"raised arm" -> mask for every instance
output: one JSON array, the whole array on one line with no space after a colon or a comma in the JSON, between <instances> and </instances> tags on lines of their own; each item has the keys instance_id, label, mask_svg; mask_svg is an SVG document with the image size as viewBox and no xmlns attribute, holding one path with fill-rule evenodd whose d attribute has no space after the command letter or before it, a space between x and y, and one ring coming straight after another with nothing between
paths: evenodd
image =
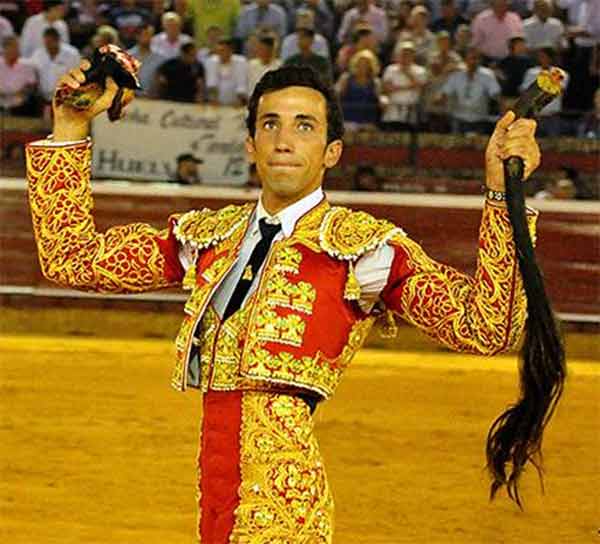
<instances>
[{"instance_id":1,"label":"raised arm","mask_svg":"<svg viewBox=\"0 0 600 544\"><path fill-rule=\"evenodd\" d=\"M484 207L479 236L477 267L473 277L432 259L416 242L405 236L397 236L390 241L394 256L387 284L381 297L387 308L397 316L418 327L431 337L452 349L486 355L491 355L511 349L518 341L522 334L526 316L526 301L516 258L512 232L507 210L488 202ZM535 231L536 214L530 216L530 230Z\"/></svg>"},{"instance_id":2,"label":"raised arm","mask_svg":"<svg viewBox=\"0 0 600 544\"><path fill-rule=\"evenodd\" d=\"M178 257L179 248L171 228L160 231L148 225L139 223L110 228L104 233L97 232L92 212L93 202L90 183L91 143L87 137L89 122L93 116L107 109L116 93L116 85L110 80L105 93L87 113L68 111L67 106L55 107L54 139L34 142L27 146L27 173L29 188L29 198L34 230L42 272L48 279L72 288L102 292L133 293L158 289L181 283L183 272ZM71 72L60 81L75 88L77 81L83 81L83 73L78 69ZM176 219L172 217L170 227Z\"/></svg>"}]
</instances>

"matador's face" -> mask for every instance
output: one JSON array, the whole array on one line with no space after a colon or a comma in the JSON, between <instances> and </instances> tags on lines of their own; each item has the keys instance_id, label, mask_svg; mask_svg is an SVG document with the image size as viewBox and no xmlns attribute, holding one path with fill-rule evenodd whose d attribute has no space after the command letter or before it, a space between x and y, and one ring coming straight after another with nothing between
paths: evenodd
<instances>
[{"instance_id":1,"label":"matador's face","mask_svg":"<svg viewBox=\"0 0 600 544\"><path fill-rule=\"evenodd\" d=\"M342 144L339 140L327 144L327 112L325 99L321 93L309 87L293 86L284 89L267 93L260 98L257 111L255 136L247 138L246 147L251 162L255 163L264 193L276 195L277 199L291 203L307 195L321 185L325 170L332 167L338 162L342 149Z\"/></svg>"}]
</instances>

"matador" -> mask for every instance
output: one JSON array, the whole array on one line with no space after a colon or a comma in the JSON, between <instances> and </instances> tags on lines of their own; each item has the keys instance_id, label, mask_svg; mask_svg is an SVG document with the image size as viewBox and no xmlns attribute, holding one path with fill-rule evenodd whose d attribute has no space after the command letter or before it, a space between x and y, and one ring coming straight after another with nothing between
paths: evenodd
<instances>
[{"instance_id":1,"label":"matador","mask_svg":"<svg viewBox=\"0 0 600 544\"><path fill-rule=\"evenodd\" d=\"M178 336L172 384L179 391L195 388L203 395L199 455L198 537L203 544L332 543L334 502L313 430L313 414L319 403L331 398L353 357L378 319L389 329L402 319L453 350L492 356L511 348L520 340L527 307L503 194L502 158L513 155L524 158L527 176L540 164L533 120L515 120L511 111L499 120L486 150L486 196L480 225L477 266L473 277L434 260L398 226L364 212L331 205L322 189L323 174L338 163L342 152L343 116L333 91L308 67L286 67L267 73L257 85L248 107L246 148L250 162L255 164L263 187L258 202L172 215L163 231L139 222L98 232L94 223L90 176L92 145L88 135L90 119L108 107L117 89L109 78L105 93L87 113L56 105L53 136L27 146L27 170L32 218L42 271L48 279L72 288L103 293L137 293L181 285L190 291ZM64 76L59 84L76 88L83 82L84 63ZM529 216L532 233L537 214Z\"/></svg>"}]
</instances>

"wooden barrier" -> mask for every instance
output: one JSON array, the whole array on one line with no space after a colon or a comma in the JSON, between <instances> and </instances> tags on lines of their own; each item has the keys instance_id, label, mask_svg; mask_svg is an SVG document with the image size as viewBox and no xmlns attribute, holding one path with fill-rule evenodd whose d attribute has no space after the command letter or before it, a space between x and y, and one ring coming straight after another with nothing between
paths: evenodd
<instances>
[{"instance_id":1,"label":"wooden barrier","mask_svg":"<svg viewBox=\"0 0 600 544\"><path fill-rule=\"evenodd\" d=\"M558 311L593 316L600 315L600 216L595 202L534 201L539 211L537 254L546 279L551 298ZM471 274L475 268L476 245L482 198L473 196L401 195L382 193L358 193L331 191L327 194L332 203L364 210L377 216L387 218L403 228L412 238L421 243L431 256ZM95 182L94 190L96 208L95 215L98 229L103 230L113 225L137 221L146 222L164 228L168 214L206 207L217 208L230 203L240 203L257 198L258 190L208 187L183 187L164 184L132 184L113 182ZM0 180L0 284L6 292L8 286L33 287L50 287L49 283L41 276L33 237L24 180Z\"/></svg>"}]
</instances>

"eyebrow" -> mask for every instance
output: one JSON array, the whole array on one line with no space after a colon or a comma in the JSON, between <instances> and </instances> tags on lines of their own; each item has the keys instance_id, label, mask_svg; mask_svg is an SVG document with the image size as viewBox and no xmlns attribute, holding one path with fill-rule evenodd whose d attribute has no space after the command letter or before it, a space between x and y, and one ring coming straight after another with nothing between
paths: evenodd
<instances>
[{"instance_id":1,"label":"eyebrow","mask_svg":"<svg viewBox=\"0 0 600 544\"><path fill-rule=\"evenodd\" d=\"M297 114L295 117L296 120L304 120L311 121L318 124L319 120L315 117L311 115L307 114ZM273 112L262 114L259 118L259 120L270 119L279 119L280 115Z\"/></svg>"}]
</instances>

